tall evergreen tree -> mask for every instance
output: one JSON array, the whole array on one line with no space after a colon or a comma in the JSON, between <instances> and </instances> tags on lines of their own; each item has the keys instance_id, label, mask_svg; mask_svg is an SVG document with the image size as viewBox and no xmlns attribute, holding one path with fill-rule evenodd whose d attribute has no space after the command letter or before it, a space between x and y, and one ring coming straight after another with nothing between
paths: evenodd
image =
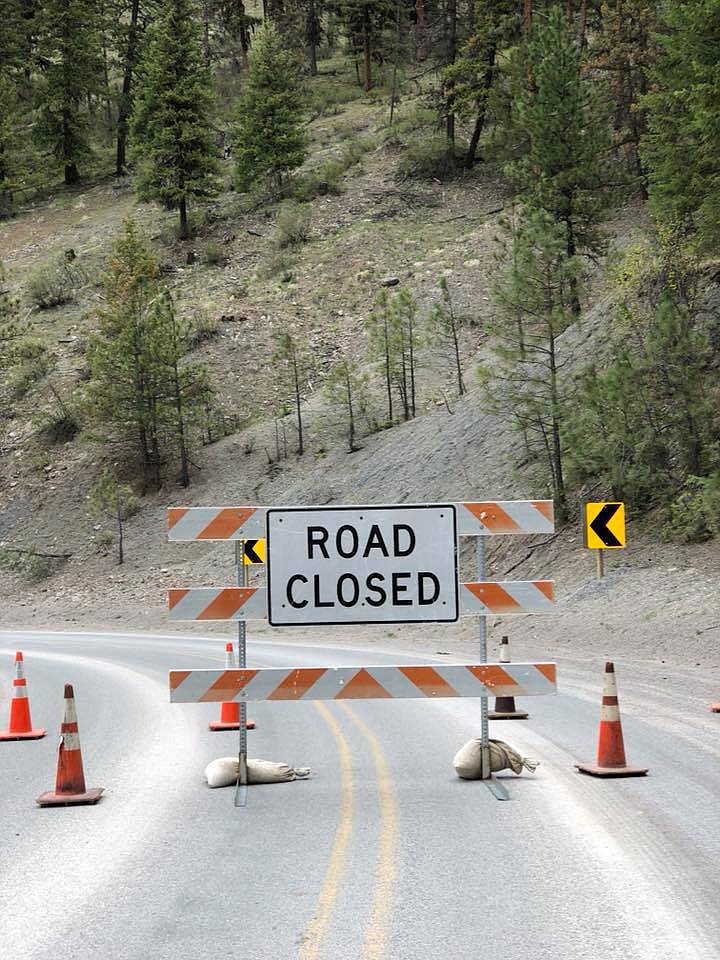
<instances>
[{"instance_id":1,"label":"tall evergreen tree","mask_svg":"<svg viewBox=\"0 0 720 960\"><path fill-rule=\"evenodd\" d=\"M280 34L272 23L267 22L257 32L253 45L247 85L240 100L237 125L234 134L234 149L238 186L243 189L263 178L267 178L275 187L279 187L284 177L303 163L307 153L307 137L302 127L303 113L303 98L299 83L297 63L293 54L283 48Z\"/></svg>"},{"instance_id":2,"label":"tall evergreen tree","mask_svg":"<svg viewBox=\"0 0 720 960\"><path fill-rule=\"evenodd\" d=\"M657 38L660 48L658 62L650 71L651 91L643 102L649 111L648 130L642 145L642 155L649 169L651 201L657 213L665 221L678 220L699 233L704 243L716 250L720 242L720 53L720 0L674 0L663 5L661 31Z\"/></svg>"},{"instance_id":3,"label":"tall evergreen tree","mask_svg":"<svg viewBox=\"0 0 720 960\"><path fill-rule=\"evenodd\" d=\"M39 143L48 149L63 166L65 183L71 185L79 181L78 164L91 154L87 108L88 100L101 90L103 82L103 65L100 41L100 25L96 0L45 0L39 9L37 24L37 54L41 77L37 86L38 121L35 130Z\"/></svg>"},{"instance_id":4,"label":"tall evergreen tree","mask_svg":"<svg viewBox=\"0 0 720 960\"><path fill-rule=\"evenodd\" d=\"M568 255L564 227L545 210L524 207L517 222L508 223L509 240L502 256L503 275L493 294L500 314L485 324L493 361L480 368L479 375L485 391L485 401L489 408L510 418L522 434L527 456L545 462L546 472L559 515L565 516L567 504L562 433L567 384L563 369L567 362L559 353L558 338L574 320L573 299L577 291L578 259Z\"/></svg>"},{"instance_id":5,"label":"tall evergreen tree","mask_svg":"<svg viewBox=\"0 0 720 960\"><path fill-rule=\"evenodd\" d=\"M142 200L157 200L169 209L177 209L179 213L180 237L185 240L189 236L188 201L211 196L217 191L216 173L218 169L210 121L212 106L212 85L210 73L203 61L201 47L201 27L193 0L166 0L161 7L159 18L151 29L151 36L145 52L132 122L133 144L132 154L138 166L137 191Z\"/></svg>"},{"instance_id":6,"label":"tall evergreen tree","mask_svg":"<svg viewBox=\"0 0 720 960\"><path fill-rule=\"evenodd\" d=\"M523 201L547 211L553 221L564 228L567 256L599 252L603 244L598 227L601 216L609 201L607 163L609 148L608 122L601 106L595 82L582 74L580 50L569 24L560 6L553 6L546 18L535 15L532 34L527 46L527 73L514 102L514 121L526 142L521 158L509 164L508 171L520 190ZM572 301L575 313L580 313L579 297L575 294Z\"/></svg>"},{"instance_id":7,"label":"tall evergreen tree","mask_svg":"<svg viewBox=\"0 0 720 960\"><path fill-rule=\"evenodd\" d=\"M279 392L285 404L290 398L294 408L298 441L297 453L301 456L304 452L304 433L302 411L302 402L304 398L304 384L307 378L308 357L299 344L289 331L285 331L278 336L273 361L277 376L277 383Z\"/></svg>"}]
</instances>

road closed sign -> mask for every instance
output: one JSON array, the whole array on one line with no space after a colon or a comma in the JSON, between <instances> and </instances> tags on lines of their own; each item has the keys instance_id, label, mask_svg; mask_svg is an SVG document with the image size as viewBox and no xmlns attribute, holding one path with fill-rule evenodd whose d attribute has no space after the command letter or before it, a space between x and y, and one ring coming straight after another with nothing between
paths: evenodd
<instances>
[{"instance_id":1,"label":"road closed sign","mask_svg":"<svg viewBox=\"0 0 720 960\"><path fill-rule=\"evenodd\" d=\"M267 510L268 608L269 623L276 626L364 623L442 622L458 620L457 532L456 509L452 504L407 506L300 508L271 509Z\"/></svg>"}]
</instances>

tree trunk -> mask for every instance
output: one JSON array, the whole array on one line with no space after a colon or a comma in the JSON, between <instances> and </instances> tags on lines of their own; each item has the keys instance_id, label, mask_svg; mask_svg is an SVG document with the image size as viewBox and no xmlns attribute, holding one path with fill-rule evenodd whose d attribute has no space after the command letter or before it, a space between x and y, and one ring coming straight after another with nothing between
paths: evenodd
<instances>
[{"instance_id":1,"label":"tree trunk","mask_svg":"<svg viewBox=\"0 0 720 960\"><path fill-rule=\"evenodd\" d=\"M525 31L529 33L532 25L533 9L533 4L532 0L523 0L523 24Z\"/></svg>"},{"instance_id":2,"label":"tree trunk","mask_svg":"<svg viewBox=\"0 0 720 960\"><path fill-rule=\"evenodd\" d=\"M391 426L393 422L392 382L389 333L387 317L384 318L384 324L385 367L388 404L388 421Z\"/></svg>"},{"instance_id":3,"label":"tree trunk","mask_svg":"<svg viewBox=\"0 0 720 960\"><path fill-rule=\"evenodd\" d=\"M457 54L457 0L446 0L446 65L454 64ZM455 162L455 135L454 84L450 82L445 89L446 99L446 133L448 156L453 166Z\"/></svg>"},{"instance_id":4,"label":"tree trunk","mask_svg":"<svg viewBox=\"0 0 720 960\"><path fill-rule=\"evenodd\" d=\"M132 83L137 57L138 27L140 0L132 0L126 57L125 61L117 127L116 162L116 176L123 176L126 172L127 159L126 155L131 107L130 96L131 98Z\"/></svg>"},{"instance_id":5,"label":"tree trunk","mask_svg":"<svg viewBox=\"0 0 720 960\"><path fill-rule=\"evenodd\" d=\"M304 453L303 430L301 411L301 400L298 368L296 356L294 352L292 360L293 366L296 410L298 438L298 453L301 457Z\"/></svg>"},{"instance_id":6,"label":"tree trunk","mask_svg":"<svg viewBox=\"0 0 720 960\"><path fill-rule=\"evenodd\" d=\"M415 58L417 62L422 62L426 56L425 42L426 36L425 13L425 4L424 0L415 0Z\"/></svg>"},{"instance_id":7,"label":"tree trunk","mask_svg":"<svg viewBox=\"0 0 720 960\"><path fill-rule=\"evenodd\" d=\"M64 171L64 181L66 185L75 185L79 180L79 175L77 167L74 161L65 164Z\"/></svg>"},{"instance_id":8,"label":"tree trunk","mask_svg":"<svg viewBox=\"0 0 720 960\"><path fill-rule=\"evenodd\" d=\"M352 399L352 390L349 370L346 365L345 371L348 414L349 426L348 437L349 452L353 453L356 449L355 444L355 426L354 413Z\"/></svg>"},{"instance_id":9,"label":"tree trunk","mask_svg":"<svg viewBox=\"0 0 720 960\"><path fill-rule=\"evenodd\" d=\"M559 416L559 399L558 394L555 337L552 322L548 317L549 334L548 347L550 370L551 431L552 456L556 504L558 509L558 516L561 521L565 519L567 513L563 471Z\"/></svg>"},{"instance_id":10,"label":"tree trunk","mask_svg":"<svg viewBox=\"0 0 720 960\"><path fill-rule=\"evenodd\" d=\"M580 50L583 50L586 44L587 9L587 0L581 0L578 18L578 24L577 39Z\"/></svg>"},{"instance_id":11,"label":"tree trunk","mask_svg":"<svg viewBox=\"0 0 720 960\"><path fill-rule=\"evenodd\" d=\"M320 32L319 27L319 20L315 0L308 0L307 16L306 21L306 36L308 52L309 72L311 77L317 76L318 69L317 62L317 47Z\"/></svg>"},{"instance_id":12,"label":"tree trunk","mask_svg":"<svg viewBox=\"0 0 720 960\"><path fill-rule=\"evenodd\" d=\"M371 50L371 26L369 10L367 3L364 3L362 9L362 27L363 49L363 87L367 93L372 87Z\"/></svg>"},{"instance_id":13,"label":"tree trunk","mask_svg":"<svg viewBox=\"0 0 720 960\"><path fill-rule=\"evenodd\" d=\"M451 315L452 332L458 387L460 397L465 393L465 388L462 371L459 346L459 342L456 323L453 315Z\"/></svg>"},{"instance_id":14,"label":"tree trunk","mask_svg":"<svg viewBox=\"0 0 720 960\"><path fill-rule=\"evenodd\" d=\"M182 240L187 240L189 237L189 231L187 209L187 202L185 197L182 197L179 204L179 216L180 238Z\"/></svg>"},{"instance_id":15,"label":"tree trunk","mask_svg":"<svg viewBox=\"0 0 720 960\"><path fill-rule=\"evenodd\" d=\"M466 156L464 165L466 169L471 169L475 162L479 140L483 130L487 112L487 96L492 86L495 71L496 45L492 44L488 57L488 64L483 79L483 86L484 96L482 102L478 104L478 113Z\"/></svg>"},{"instance_id":16,"label":"tree trunk","mask_svg":"<svg viewBox=\"0 0 720 960\"><path fill-rule=\"evenodd\" d=\"M124 545L122 511L120 504L117 504L117 509L118 541L118 565L122 565L124 561Z\"/></svg>"}]
</instances>

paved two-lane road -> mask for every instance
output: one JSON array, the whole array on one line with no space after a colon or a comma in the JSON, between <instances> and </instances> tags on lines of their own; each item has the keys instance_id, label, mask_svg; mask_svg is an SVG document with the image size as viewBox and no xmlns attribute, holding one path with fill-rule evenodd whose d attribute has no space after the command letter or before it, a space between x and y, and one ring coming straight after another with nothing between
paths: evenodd
<instances>
[{"instance_id":1,"label":"paved two-lane road","mask_svg":"<svg viewBox=\"0 0 720 960\"><path fill-rule=\"evenodd\" d=\"M212 734L206 728L218 705L169 705L167 669L223 665L223 644L216 639L29 633L0 633L1 722L5 721L15 648L25 652L34 724L49 727L44 741L0 744L0 875L3 892L0 944L12 960L62 960L230 957L246 960L475 960L581 960L716 960L720 955L720 720L705 709L712 693L683 674L665 695L640 663L621 669L620 682L628 760L651 767L649 778L603 782L577 775L571 763L594 756L602 665L560 661L560 695L527 700L531 721L491 725L491 732L542 763L536 774L507 780L513 801L500 804L482 784L457 780L451 765L453 752L479 728L479 702L470 700L327 703L263 703L250 706L258 729L249 733L251 755L313 767L310 781L250 788L247 808L233 808L233 789L209 791L201 777L210 758L236 753L236 733ZM96 807L39 810L33 799L53 784L63 684L75 684L87 785L106 787L106 796ZM421 662L422 658L288 643L252 642L252 664L282 666Z\"/></svg>"}]
</instances>

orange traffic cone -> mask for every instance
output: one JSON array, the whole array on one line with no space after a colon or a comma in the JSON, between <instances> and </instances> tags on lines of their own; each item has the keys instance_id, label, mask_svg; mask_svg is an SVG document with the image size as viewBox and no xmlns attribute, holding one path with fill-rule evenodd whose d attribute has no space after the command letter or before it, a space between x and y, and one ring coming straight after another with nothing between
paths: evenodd
<instances>
[{"instance_id":1,"label":"orange traffic cone","mask_svg":"<svg viewBox=\"0 0 720 960\"><path fill-rule=\"evenodd\" d=\"M713 703L715 704L711 704L709 708L711 712L716 713L720 713L720 703Z\"/></svg>"},{"instance_id":2,"label":"orange traffic cone","mask_svg":"<svg viewBox=\"0 0 720 960\"><path fill-rule=\"evenodd\" d=\"M631 767L626 764L623 736L618 702L617 687L613 662L607 662L605 667L604 684L599 731L597 765L575 764L576 768L581 772L600 777L621 777L646 775L648 768Z\"/></svg>"},{"instance_id":3,"label":"orange traffic cone","mask_svg":"<svg viewBox=\"0 0 720 960\"><path fill-rule=\"evenodd\" d=\"M61 727L61 737L59 746L55 790L43 793L36 801L40 807L70 805L93 804L99 802L104 788L93 788L87 791L84 775L73 689L72 684L65 684L64 693L64 715Z\"/></svg>"},{"instance_id":4,"label":"orange traffic cone","mask_svg":"<svg viewBox=\"0 0 720 960\"><path fill-rule=\"evenodd\" d=\"M15 656L16 676L13 682L14 689L10 709L9 728L4 731L0 731L0 741L35 739L39 739L45 736L46 732L45 728L32 729L29 701L27 695L27 684L24 674L22 652L18 651Z\"/></svg>"},{"instance_id":5,"label":"orange traffic cone","mask_svg":"<svg viewBox=\"0 0 720 960\"><path fill-rule=\"evenodd\" d=\"M208 726L211 731L215 731L240 730L240 711L238 702L223 702L221 705L221 712L219 721L213 721L209 722ZM226 669L231 669L236 667L234 652L232 643L228 642L225 647L226 651ZM252 720L246 720L246 729L255 729L255 722Z\"/></svg>"},{"instance_id":6,"label":"orange traffic cone","mask_svg":"<svg viewBox=\"0 0 720 960\"><path fill-rule=\"evenodd\" d=\"M495 709L488 714L488 718L493 720L512 719L527 719L529 714L525 711L519 711L516 707L514 697L497 697L495 700ZM501 663L511 663L509 639L506 635L501 638L501 647L499 661Z\"/></svg>"}]
</instances>

